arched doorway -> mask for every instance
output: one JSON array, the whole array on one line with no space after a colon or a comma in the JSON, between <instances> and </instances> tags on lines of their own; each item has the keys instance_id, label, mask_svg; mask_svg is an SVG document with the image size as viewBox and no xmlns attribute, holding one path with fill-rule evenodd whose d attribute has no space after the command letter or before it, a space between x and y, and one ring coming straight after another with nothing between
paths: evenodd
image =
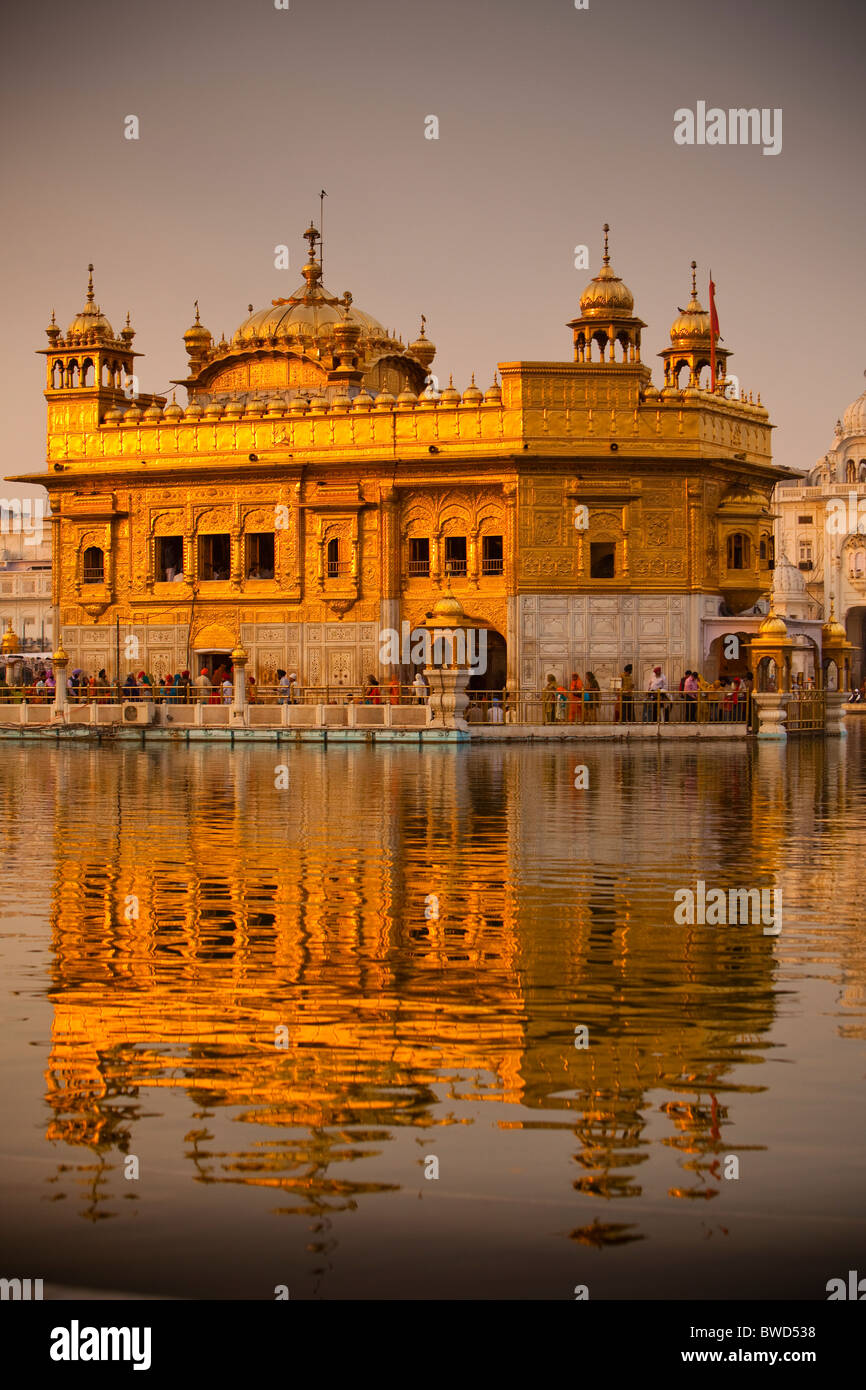
<instances>
[{"instance_id":1,"label":"arched doorway","mask_svg":"<svg viewBox=\"0 0 866 1390\"><path fill-rule=\"evenodd\" d=\"M486 670L476 672L469 678L468 690L503 692L507 678L507 646L505 638L494 628L481 629L486 647ZM479 646L479 651L484 651L485 647Z\"/></svg>"},{"instance_id":2,"label":"arched doorway","mask_svg":"<svg viewBox=\"0 0 866 1390\"><path fill-rule=\"evenodd\" d=\"M852 684L859 687L866 678L866 606L860 605L848 609L845 618L846 636L852 644L854 649L851 654L851 674Z\"/></svg>"}]
</instances>

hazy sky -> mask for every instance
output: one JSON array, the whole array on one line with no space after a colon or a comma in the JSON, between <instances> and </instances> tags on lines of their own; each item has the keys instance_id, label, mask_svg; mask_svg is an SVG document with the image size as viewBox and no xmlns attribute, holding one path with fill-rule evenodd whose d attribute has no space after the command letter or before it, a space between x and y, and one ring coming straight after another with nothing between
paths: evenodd
<instances>
[{"instance_id":1,"label":"hazy sky","mask_svg":"<svg viewBox=\"0 0 866 1390\"><path fill-rule=\"evenodd\" d=\"M44 467L43 334L53 306L63 329L85 300L87 261L94 261L97 299L117 331L131 309L142 391L163 390L186 370L182 338L198 297L205 325L229 338L253 302L257 309L298 286L306 246L300 238L325 187L325 282L410 341L423 311L439 353L432 369L464 388L473 369L485 387L498 360L571 358L570 316L600 260L600 224L610 221L613 265L633 291L657 385L672 318L688 298L690 259L697 258L703 303L709 265L714 271L722 336L735 355L729 367L770 409L778 461L807 468L830 446L835 419L864 388L866 304L863 270L866 10L860 0L591 0L585 12L568 0L291 0L287 11L266 0L153 0L143 6L47 0L4 16L0 59L4 194L3 474ZM673 137L676 108L707 106L783 109L783 151L767 157L759 146L677 146ZM291 246L291 269L274 269L274 246ZM591 270L574 269L574 247L591 249ZM124 139L124 118L139 117L140 139ZM439 140L424 138L428 115L438 116Z\"/></svg>"}]
</instances>

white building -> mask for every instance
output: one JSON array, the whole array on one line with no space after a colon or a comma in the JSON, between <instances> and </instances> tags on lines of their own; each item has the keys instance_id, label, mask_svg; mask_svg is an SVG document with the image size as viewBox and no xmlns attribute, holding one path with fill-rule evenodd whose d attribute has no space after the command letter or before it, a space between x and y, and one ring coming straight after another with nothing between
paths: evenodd
<instances>
[{"instance_id":1,"label":"white building","mask_svg":"<svg viewBox=\"0 0 866 1390\"><path fill-rule=\"evenodd\" d=\"M779 612L824 621L829 615L831 600L854 648L851 673L858 686L866 677L866 391L862 392L837 422L833 444L823 458L800 480L779 482L775 496L776 571L774 577L774 597ZM792 569L801 575L798 585Z\"/></svg>"},{"instance_id":2,"label":"white building","mask_svg":"<svg viewBox=\"0 0 866 1390\"><path fill-rule=\"evenodd\" d=\"M53 651L51 560L51 542L47 532L41 540L18 526L4 512L0 517L0 631L6 631L9 625L20 639L20 646L23 651Z\"/></svg>"}]
</instances>

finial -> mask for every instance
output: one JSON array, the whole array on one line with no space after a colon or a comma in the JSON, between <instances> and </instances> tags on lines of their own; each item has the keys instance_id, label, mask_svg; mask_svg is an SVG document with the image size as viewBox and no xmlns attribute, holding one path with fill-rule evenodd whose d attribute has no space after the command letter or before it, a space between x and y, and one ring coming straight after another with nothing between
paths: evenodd
<instances>
[{"instance_id":1,"label":"finial","mask_svg":"<svg viewBox=\"0 0 866 1390\"><path fill-rule=\"evenodd\" d=\"M426 330L426 317L422 312L421 317L421 322L420 337L423 338L426 336L425 328Z\"/></svg>"},{"instance_id":2,"label":"finial","mask_svg":"<svg viewBox=\"0 0 866 1390\"><path fill-rule=\"evenodd\" d=\"M252 303L248 303L248 313L251 314L253 313L253 307L254 307Z\"/></svg>"},{"instance_id":3,"label":"finial","mask_svg":"<svg viewBox=\"0 0 866 1390\"><path fill-rule=\"evenodd\" d=\"M471 384L474 388L475 384L475 379L474 370L471 375Z\"/></svg>"},{"instance_id":4,"label":"finial","mask_svg":"<svg viewBox=\"0 0 866 1390\"><path fill-rule=\"evenodd\" d=\"M88 264L89 279L88 284L87 303L93 303L94 298L93 281L93 273L94 267L92 263Z\"/></svg>"},{"instance_id":5,"label":"finial","mask_svg":"<svg viewBox=\"0 0 866 1390\"><path fill-rule=\"evenodd\" d=\"M608 266L610 262L608 243L609 224L605 223L603 226L604 240L604 249L603 262L605 266Z\"/></svg>"},{"instance_id":6,"label":"finial","mask_svg":"<svg viewBox=\"0 0 866 1390\"><path fill-rule=\"evenodd\" d=\"M453 389L453 374L449 374L449 388Z\"/></svg>"},{"instance_id":7,"label":"finial","mask_svg":"<svg viewBox=\"0 0 866 1390\"><path fill-rule=\"evenodd\" d=\"M697 264L695 260L691 260L692 280L692 300L696 299L697 295L696 284L696 268Z\"/></svg>"},{"instance_id":8,"label":"finial","mask_svg":"<svg viewBox=\"0 0 866 1390\"><path fill-rule=\"evenodd\" d=\"M197 299L194 301L195 313L195 323L198 324L200 323L199 308L199 302Z\"/></svg>"},{"instance_id":9,"label":"finial","mask_svg":"<svg viewBox=\"0 0 866 1390\"><path fill-rule=\"evenodd\" d=\"M131 327L130 316L130 312L128 309L126 317L126 322L125 326L128 328Z\"/></svg>"},{"instance_id":10,"label":"finial","mask_svg":"<svg viewBox=\"0 0 866 1390\"><path fill-rule=\"evenodd\" d=\"M310 261L315 261L315 242L319 237L319 233L311 221L310 225L304 233L304 238L308 240L309 244L309 255Z\"/></svg>"},{"instance_id":11,"label":"finial","mask_svg":"<svg viewBox=\"0 0 866 1390\"><path fill-rule=\"evenodd\" d=\"M55 311L56 310L52 309L51 320L51 325L56 327L56 322Z\"/></svg>"},{"instance_id":12,"label":"finial","mask_svg":"<svg viewBox=\"0 0 866 1390\"><path fill-rule=\"evenodd\" d=\"M176 404L176 390L172 389L172 404Z\"/></svg>"}]
</instances>

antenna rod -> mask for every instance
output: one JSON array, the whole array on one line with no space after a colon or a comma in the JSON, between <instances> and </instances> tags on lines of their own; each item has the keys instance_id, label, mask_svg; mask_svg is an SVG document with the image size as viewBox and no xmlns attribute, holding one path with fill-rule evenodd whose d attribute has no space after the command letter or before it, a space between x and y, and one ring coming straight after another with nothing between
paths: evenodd
<instances>
[{"instance_id":1,"label":"antenna rod","mask_svg":"<svg viewBox=\"0 0 866 1390\"><path fill-rule=\"evenodd\" d=\"M321 190L320 197L320 262L321 278L323 283L323 203L324 199L327 195L325 190Z\"/></svg>"}]
</instances>

